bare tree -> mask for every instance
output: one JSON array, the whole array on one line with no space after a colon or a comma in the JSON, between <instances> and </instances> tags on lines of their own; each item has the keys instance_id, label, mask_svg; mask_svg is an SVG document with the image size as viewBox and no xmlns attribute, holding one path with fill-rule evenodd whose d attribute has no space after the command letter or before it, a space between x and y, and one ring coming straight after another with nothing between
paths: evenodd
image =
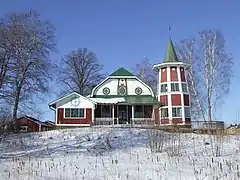
<instances>
[{"instance_id":1,"label":"bare tree","mask_svg":"<svg viewBox=\"0 0 240 180\"><path fill-rule=\"evenodd\" d=\"M0 23L0 98L2 98L4 94L3 91L5 85L9 75L8 73L9 69L9 66L10 60L13 54L13 47L11 47L11 44L10 44L8 39L10 35L10 33L6 26L6 25L3 20Z\"/></svg>"},{"instance_id":2,"label":"bare tree","mask_svg":"<svg viewBox=\"0 0 240 180\"><path fill-rule=\"evenodd\" d=\"M99 62L95 54L87 49L88 48L79 48L78 50L70 52L70 53L63 57L61 63L58 68L60 72L59 76L57 80L60 83L64 85L64 89L63 89L61 94L65 94L69 91L74 91L79 93L83 95L87 95L91 92L92 88L98 84L104 78L104 74L102 72L103 67Z\"/></svg>"},{"instance_id":3,"label":"bare tree","mask_svg":"<svg viewBox=\"0 0 240 180\"><path fill-rule=\"evenodd\" d=\"M179 58L185 62L186 64L185 68L187 77L187 81L189 89L191 104L192 118L196 119L200 117L204 119L202 120L206 120L206 113L203 100L204 100L202 92L202 83L199 74L201 72L198 65L198 54L199 56L197 49L198 49L196 39L192 38L188 39L182 40L178 46L176 46Z\"/></svg>"},{"instance_id":4,"label":"bare tree","mask_svg":"<svg viewBox=\"0 0 240 180\"><path fill-rule=\"evenodd\" d=\"M213 108L218 106L222 104L225 96L229 91L230 80L232 75L232 69L233 63L231 55L226 51L224 37L219 30L204 30L198 33L198 37L190 39L184 40L177 46L179 56L183 61L187 63L186 69L187 73L189 87L191 95L191 101L193 109L195 108L195 113L196 117L201 117L205 120L211 121L215 118L213 112Z\"/></svg>"},{"instance_id":5,"label":"bare tree","mask_svg":"<svg viewBox=\"0 0 240 180\"><path fill-rule=\"evenodd\" d=\"M147 58L144 58L139 64L138 63L134 69L133 67L133 71L135 75L149 86L150 86L155 94L157 93L157 89L158 81L157 83L158 77L158 73L152 70L153 65L151 64Z\"/></svg>"},{"instance_id":6,"label":"bare tree","mask_svg":"<svg viewBox=\"0 0 240 180\"><path fill-rule=\"evenodd\" d=\"M1 19L1 23L5 33L2 34L1 40L2 50L11 54L3 59L7 59L6 64L7 68L2 70L7 70L7 76L6 87L3 88L7 96L4 100L13 106L12 114L14 120L15 118L16 120L20 105L23 109L31 108L36 104L36 100L40 93L45 93L49 92L49 84L51 77L52 64L49 58L50 52L55 49L55 29L50 22L40 19L40 15L31 10L26 13L12 13Z\"/></svg>"}]
</instances>

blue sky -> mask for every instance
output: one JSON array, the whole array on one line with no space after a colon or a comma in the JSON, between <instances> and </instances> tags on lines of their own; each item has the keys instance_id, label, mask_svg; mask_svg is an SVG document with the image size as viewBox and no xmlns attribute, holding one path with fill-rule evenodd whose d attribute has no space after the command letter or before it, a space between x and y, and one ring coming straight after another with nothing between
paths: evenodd
<instances>
[{"instance_id":1,"label":"blue sky","mask_svg":"<svg viewBox=\"0 0 240 180\"><path fill-rule=\"evenodd\" d=\"M224 106L219 114L219 118L228 122L235 121L240 109L239 104L240 100L240 96L238 92L239 85L240 71L238 71L240 54L238 49L240 42L240 38L239 34L240 30L239 21L240 13L239 9L240 5L240 1L236 0L203 0L199 1L187 0L180 1L172 0L91 0L70 0L66 1L54 0L43 0L39 1L35 0L9 0L1 2L0 15L15 11L26 11L32 8L40 13L44 18L49 20L55 25L58 44L57 48L58 52L51 55L52 59L57 61L65 54L80 47L86 47L95 53L105 68L106 72L110 73L121 66L130 69L137 63L147 56L153 64L161 62L164 56L168 38L168 27L170 23L172 27L171 35L174 42L193 36L199 31L206 28L216 28L221 30L225 37L227 48L234 56L234 76L232 80L230 93L226 98ZM40 106L45 113L43 118L53 120L54 118L54 112L48 109L48 102ZM58 96L50 95L49 101L54 100Z\"/></svg>"}]
</instances>

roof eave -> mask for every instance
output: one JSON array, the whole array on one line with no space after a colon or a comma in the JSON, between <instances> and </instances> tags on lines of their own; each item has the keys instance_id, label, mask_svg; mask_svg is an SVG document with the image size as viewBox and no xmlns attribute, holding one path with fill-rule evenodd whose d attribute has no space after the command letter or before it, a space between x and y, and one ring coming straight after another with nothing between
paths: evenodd
<instances>
[{"instance_id":1,"label":"roof eave","mask_svg":"<svg viewBox=\"0 0 240 180\"><path fill-rule=\"evenodd\" d=\"M165 67L173 65L183 66L182 67L186 65L185 63L181 62L163 62L165 63L161 63L159 64L153 65L153 70L159 70L159 68Z\"/></svg>"},{"instance_id":2,"label":"roof eave","mask_svg":"<svg viewBox=\"0 0 240 180\"><path fill-rule=\"evenodd\" d=\"M111 78L127 78L125 79L130 78L128 79L132 78L135 78L137 76L132 75L134 76L108 76L109 80Z\"/></svg>"}]
</instances>

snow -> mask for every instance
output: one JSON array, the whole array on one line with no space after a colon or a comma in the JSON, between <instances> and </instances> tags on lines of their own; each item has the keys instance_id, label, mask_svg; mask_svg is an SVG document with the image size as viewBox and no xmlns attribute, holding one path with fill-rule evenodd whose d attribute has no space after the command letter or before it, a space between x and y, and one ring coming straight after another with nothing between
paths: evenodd
<instances>
[{"instance_id":1,"label":"snow","mask_svg":"<svg viewBox=\"0 0 240 180\"><path fill-rule=\"evenodd\" d=\"M125 102L125 98L121 97L117 97L119 98L88 98L97 103L106 104L115 104L121 102Z\"/></svg>"},{"instance_id":2,"label":"snow","mask_svg":"<svg viewBox=\"0 0 240 180\"><path fill-rule=\"evenodd\" d=\"M239 168L240 162L240 136L234 135L221 136L220 157L212 156L210 135L189 134L175 134L159 132L166 137L177 137L178 141L174 141L176 146L170 143L164 144L163 152L151 152L149 145L149 134L151 134L151 130L138 128L127 128L93 127L91 128L81 128L58 130L35 133L31 133L13 134L3 139L0 145L0 174L1 180L7 179L22 180L32 179L36 180L59 179L69 180L90 179L95 180L108 179L117 180L115 179L146 180L162 180L209 179L240 179L240 172ZM177 147L179 153L172 157L170 151Z\"/></svg>"}]
</instances>

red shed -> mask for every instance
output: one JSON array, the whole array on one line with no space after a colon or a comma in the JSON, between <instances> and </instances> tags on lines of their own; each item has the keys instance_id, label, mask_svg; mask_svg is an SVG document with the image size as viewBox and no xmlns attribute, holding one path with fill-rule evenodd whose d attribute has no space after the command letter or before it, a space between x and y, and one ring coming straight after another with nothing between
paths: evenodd
<instances>
[{"instance_id":1,"label":"red shed","mask_svg":"<svg viewBox=\"0 0 240 180\"><path fill-rule=\"evenodd\" d=\"M51 126L40 121L32 117L28 116L25 116L21 117L17 119L17 123L16 123L20 130L20 132L37 132L50 130L52 128Z\"/></svg>"}]
</instances>

